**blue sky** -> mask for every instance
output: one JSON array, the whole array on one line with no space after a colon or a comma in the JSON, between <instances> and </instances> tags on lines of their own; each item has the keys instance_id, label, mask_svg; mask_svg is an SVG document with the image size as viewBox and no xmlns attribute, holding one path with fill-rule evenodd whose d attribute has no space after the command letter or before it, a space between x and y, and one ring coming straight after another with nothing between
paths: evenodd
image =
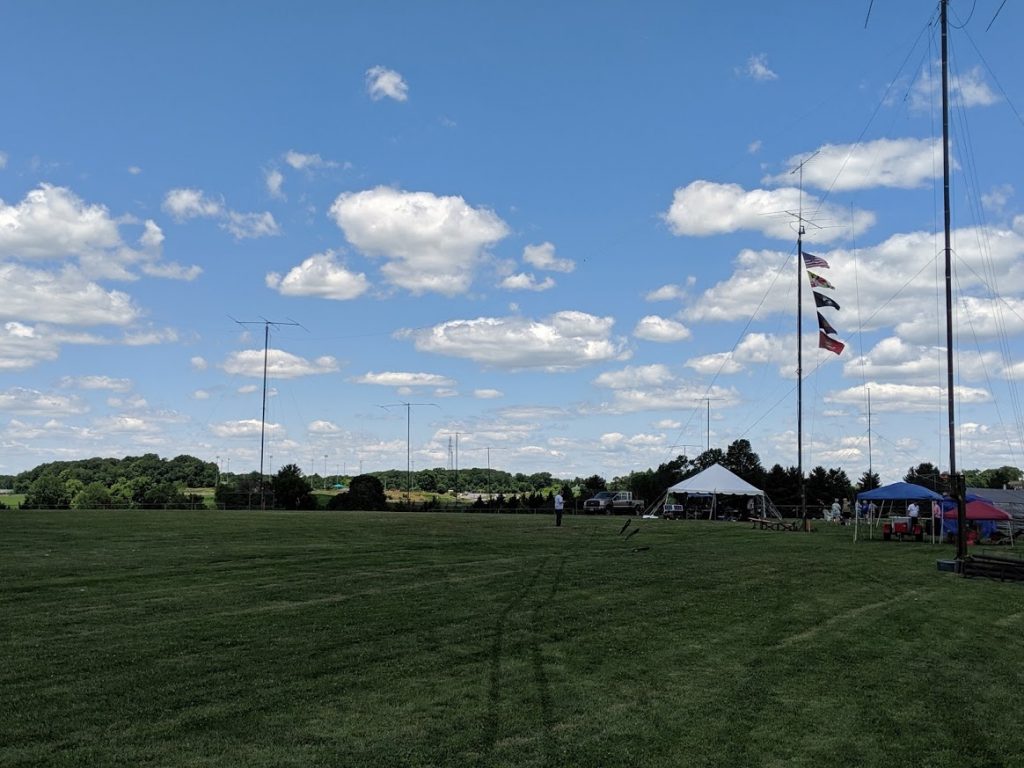
<instances>
[{"instance_id":1,"label":"blue sky","mask_svg":"<svg viewBox=\"0 0 1024 768\"><path fill-rule=\"evenodd\" d=\"M854 480L868 467L867 392L872 392L871 463L888 481L922 461L947 465L941 247L937 10L928 2L875 3L865 30L869 3L759 3L23 3L6 7L0 38L5 84L0 150L0 472L16 472L51 460L144 453L198 455L233 471L258 468L264 328L234 321L297 321L270 329L267 468L293 461L309 472L375 470L406 465L406 409L381 407L408 401L413 466L449 466L449 439L459 433L459 464L532 472L611 477L745 437L767 465L796 463L795 232L785 212L801 206L795 164L817 151L804 173L805 249L826 259L836 310L822 310L847 348L840 357L818 348L814 304L804 283L805 465L842 466ZM1016 51L1024 16L1018 8L991 0L951 4L954 99L958 448L962 468L1022 464L1021 335L1024 329L1024 219L1018 191L1024 97Z\"/></svg>"}]
</instances>

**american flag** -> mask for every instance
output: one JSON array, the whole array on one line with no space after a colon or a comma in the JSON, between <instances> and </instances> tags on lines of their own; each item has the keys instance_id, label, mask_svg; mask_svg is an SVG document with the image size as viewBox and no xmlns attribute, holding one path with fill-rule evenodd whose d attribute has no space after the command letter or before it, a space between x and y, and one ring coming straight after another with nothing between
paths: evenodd
<instances>
[{"instance_id":1,"label":"american flag","mask_svg":"<svg viewBox=\"0 0 1024 768\"><path fill-rule=\"evenodd\" d=\"M806 268L829 268L829 265L827 261L819 257L809 253L804 252L803 257Z\"/></svg>"}]
</instances>

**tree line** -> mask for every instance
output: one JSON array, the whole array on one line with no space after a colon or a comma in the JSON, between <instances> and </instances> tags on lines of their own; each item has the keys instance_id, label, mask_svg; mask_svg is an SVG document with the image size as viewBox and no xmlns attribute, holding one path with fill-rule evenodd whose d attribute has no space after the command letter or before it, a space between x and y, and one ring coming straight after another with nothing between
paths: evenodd
<instances>
[{"instance_id":1,"label":"tree line","mask_svg":"<svg viewBox=\"0 0 1024 768\"><path fill-rule=\"evenodd\" d=\"M561 492L569 510L604 489L628 490L652 506L660 500L668 487L718 463L761 490L781 509L800 506L800 477L797 468L776 464L766 470L748 440L739 439L723 450L709 449L692 458L682 454L654 468L634 472L608 480L597 474L588 477L558 478L547 472L528 474L474 467L461 469L431 468L409 473L398 468L351 477L307 475L294 463L281 467L275 475L261 478L258 472L232 474L220 472L217 464L184 454L167 460L155 454L46 463L16 475L0 475L0 487L25 495L22 507L61 508L177 508L203 505L205 500L190 489L215 487L215 503L222 508L316 508L313 490L343 485L347 491L328 500L334 508L384 509L387 489L412 490L436 495L476 493L473 508L532 509L551 507L554 492ZM879 474L864 472L854 484L842 469L816 466L804 478L808 509L829 505L833 499L845 499L880 485ZM1024 475L1017 467L964 471L967 487L1000 488L1021 481ZM949 478L930 462L909 468L903 479L947 495L951 491Z\"/></svg>"}]
</instances>

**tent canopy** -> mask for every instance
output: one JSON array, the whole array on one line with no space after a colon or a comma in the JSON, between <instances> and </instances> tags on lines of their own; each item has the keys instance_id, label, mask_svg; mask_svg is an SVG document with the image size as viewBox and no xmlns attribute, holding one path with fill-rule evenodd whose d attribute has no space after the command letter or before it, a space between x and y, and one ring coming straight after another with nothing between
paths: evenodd
<instances>
[{"instance_id":1,"label":"tent canopy","mask_svg":"<svg viewBox=\"0 0 1024 768\"><path fill-rule=\"evenodd\" d=\"M943 496L922 486L905 482L898 482L857 494L857 500L916 501L929 500L941 501Z\"/></svg>"},{"instance_id":2,"label":"tent canopy","mask_svg":"<svg viewBox=\"0 0 1024 768\"><path fill-rule=\"evenodd\" d=\"M986 501L977 498L966 503L966 519L970 521L980 521L984 520L995 521L1008 521L1012 519L1010 513L997 507ZM944 520L957 520L957 510L955 505L950 509L946 509L943 513Z\"/></svg>"},{"instance_id":3,"label":"tent canopy","mask_svg":"<svg viewBox=\"0 0 1024 768\"><path fill-rule=\"evenodd\" d=\"M715 464L697 474L670 487L666 492L673 493L736 495L764 496L764 492L747 482L719 464Z\"/></svg>"}]
</instances>

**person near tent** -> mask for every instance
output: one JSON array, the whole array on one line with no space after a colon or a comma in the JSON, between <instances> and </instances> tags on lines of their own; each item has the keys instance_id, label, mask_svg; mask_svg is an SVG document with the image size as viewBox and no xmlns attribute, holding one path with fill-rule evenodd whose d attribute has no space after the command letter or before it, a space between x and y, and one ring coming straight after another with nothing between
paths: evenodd
<instances>
[{"instance_id":1,"label":"person near tent","mask_svg":"<svg viewBox=\"0 0 1024 768\"><path fill-rule=\"evenodd\" d=\"M834 499L833 503L832 503L829 517L830 521L836 523L841 522L842 516L842 510L838 499Z\"/></svg>"},{"instance_id":2,"label":"person near tent","mask_svg":"<svg viewBox=\"0 0 1024 768\"><path fill-rule=\"evenodd\" d=\"M747 511L747 519L755 517L755 504L754 497L751 496L748 500L746 507Z\"/></svg>"},{"instance_id":3,"label":"person near tent","mask_svg":"<svg viewBox=\"0 0 1024 768\"><path fill-rule=\"evenodd\" d=\"M557 526L561 526L564 506L564 500L559 490L557 491L554 497L555 525Z\"/></svg>"},{"instance_id":4,"label":"person near tent","mask_svg":"<svg viewBox=\"0 0 1024 768\"><path fill-rule=\"evenodd\" d=\"M919 521L919 515L920 513L918 505L915 501L911 501L907 507L907 512L909 519L909 532L913 533Z\"/></svg>"}]
</instances>

